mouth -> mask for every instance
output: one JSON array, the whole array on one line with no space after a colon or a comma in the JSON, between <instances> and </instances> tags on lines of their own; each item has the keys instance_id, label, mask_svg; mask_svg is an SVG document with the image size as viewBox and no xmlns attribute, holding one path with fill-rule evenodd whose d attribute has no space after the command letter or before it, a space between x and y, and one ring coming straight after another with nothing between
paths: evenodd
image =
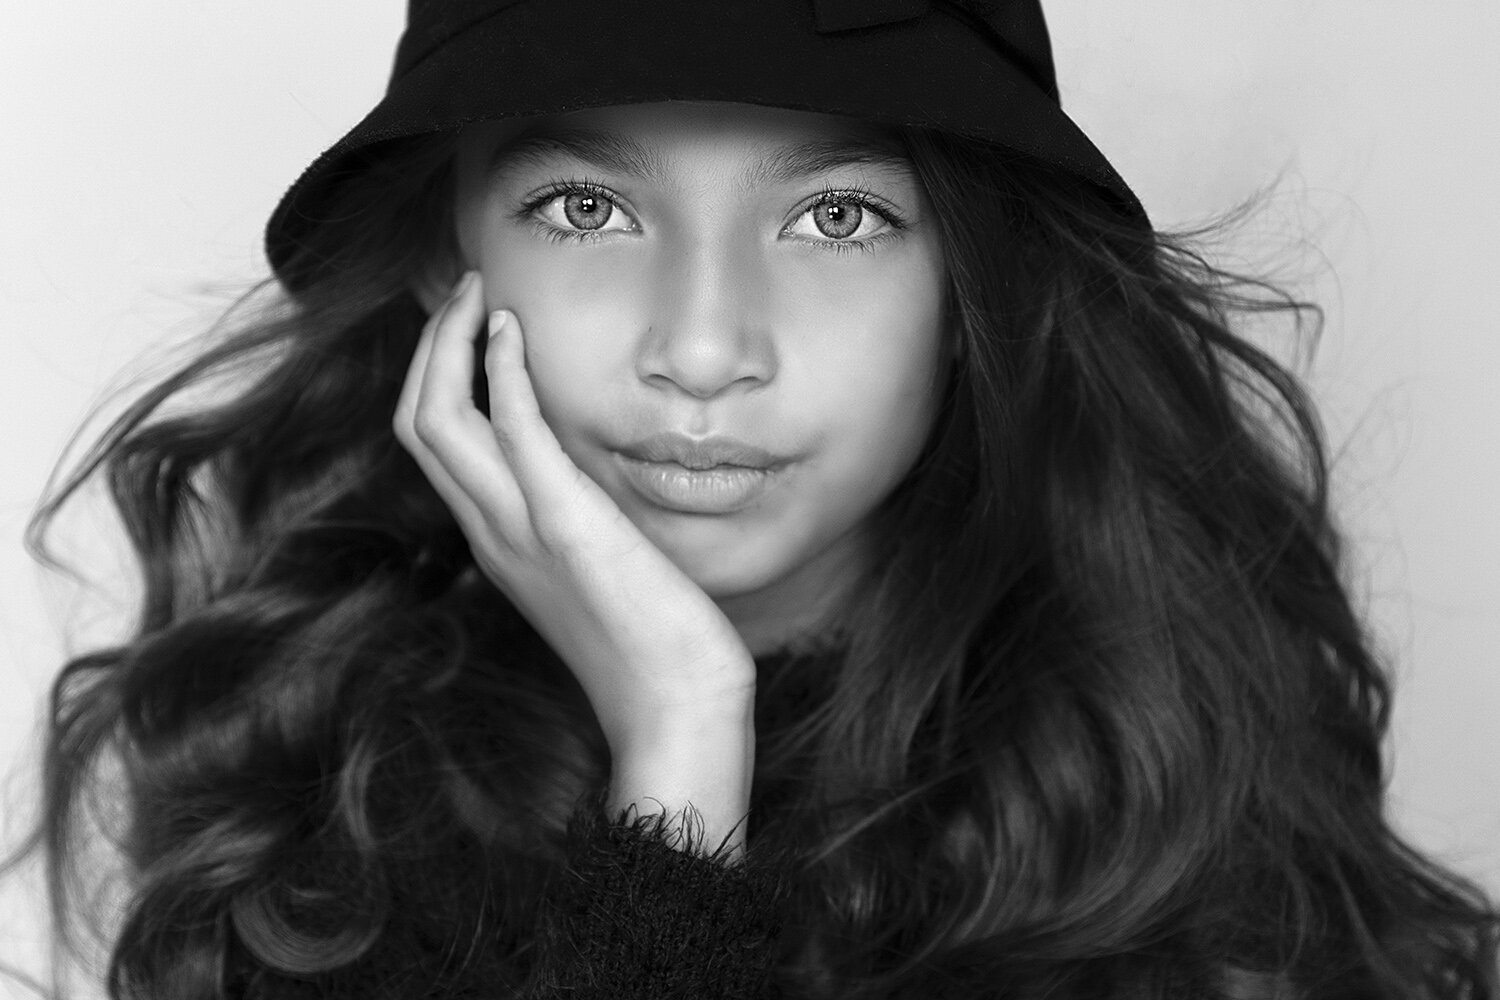
<instances>
[{"instance_id":1,"label":"mouth","mask_svg":"<svg viewBox=\"0 0 1500 1000\"><path fill-rule=\"evenodd\" d=\"M766 450L733 438L720 436L698 439L675 433L661 433L632 443L619 449L620 453L637 461L657 463L673 463L691 471L704 471L722 467L732 467L756 470L769 471L784 465L786 460Z\"/></svg>"},{"instance_id":2,"label":"mouth","mask_svg":"<svg viewBox=\"0 0 1500 1000\"><path fill-rule=\"evenodd\" d=\"M659 434L618 449L625 478L642 498L657 507L679 513L719 515L735 513L752 505L779 481L779 472L790 461L766 450L732 438L716 437L696 440L679 434Z\"/></svg>"}]
</instances>

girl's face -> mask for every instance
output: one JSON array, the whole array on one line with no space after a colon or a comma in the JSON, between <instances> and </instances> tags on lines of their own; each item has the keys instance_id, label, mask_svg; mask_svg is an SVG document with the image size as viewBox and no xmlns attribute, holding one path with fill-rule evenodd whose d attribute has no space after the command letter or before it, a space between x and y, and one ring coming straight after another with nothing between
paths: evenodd
<instances>
[{"instance_id":1,"label":"girl's face","mask_svg":"<svg viewBox=\"0 0 1500 1000\"><path fill-rule=\"evenodd\" d=\"M604 489L646 536L719 604L757 652L812 626L851 575L876 556L860 527L915 463L934 418L947 362L942 316L944 269L930 206L912 169L893 140L853 119L736 104L671 102L587 110L560 116L470 127L462 138L458 160L456 222L464 264L482 273L488 307L514 310L525 333L527 365L545 418L571 459Z\"/></svg>"}]
</instances>

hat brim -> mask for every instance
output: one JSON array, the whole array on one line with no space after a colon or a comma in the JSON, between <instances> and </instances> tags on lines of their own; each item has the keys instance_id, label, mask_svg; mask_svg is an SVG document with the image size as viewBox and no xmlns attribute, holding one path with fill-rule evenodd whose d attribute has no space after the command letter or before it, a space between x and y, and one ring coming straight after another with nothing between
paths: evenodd
<instances>
[{"instance_id":1,"label":"hat brim","mask_svg":"<svg viewBox=\"0 0 1500 1000\"><path fill-rule=\"evenodd\" d=\"M1093 182L1126 215L1146 224L1145 210L1111 164L1049 95L970 26L940 10L912 20L832 35L819 34L812 28L812 15L768 17L754 5L627 0L601 4L580 0L549 0L545 3L515 3L449 37L393 81L384 99L354 128L312 163L281 199L266 229L266 251L274 273L282 276L296 248L319 222L340 184L359 169L372 147L387 140L453 130L478 121L545 115L603 106L676 100L725 101L860 117L885 123L937 127L1005 146Z\"/></svg>"}]
</instances>

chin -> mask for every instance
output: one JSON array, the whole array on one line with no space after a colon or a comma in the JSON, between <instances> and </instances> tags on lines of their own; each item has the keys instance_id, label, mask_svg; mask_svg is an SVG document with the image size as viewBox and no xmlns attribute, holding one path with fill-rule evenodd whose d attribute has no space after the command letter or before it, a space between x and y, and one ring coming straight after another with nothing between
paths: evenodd
<instances>
[{"instance_id":1,"label":"chin","mask_svg":"<svg viewBox=\"0 0 1500 1000\"><path fill-rule=\"evenodd\" d=\"M767 588L786 575L786 568L777 564L763 546L745 546L751 549L760 549L753 554L742 549L721 547L712 551L658 543L666 555L696 584L710 597L719 600L745 596Z\"/></svg>"}]
</instances>

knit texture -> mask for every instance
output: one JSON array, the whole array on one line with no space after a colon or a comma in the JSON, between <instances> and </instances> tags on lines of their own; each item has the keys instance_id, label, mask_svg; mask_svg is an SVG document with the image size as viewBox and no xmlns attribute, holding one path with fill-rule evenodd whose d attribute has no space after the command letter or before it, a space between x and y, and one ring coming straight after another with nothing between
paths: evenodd
<instances>
[{"instance_id":1,"label":"knit texture","mask_svg":"<svg viewBox=\"0 0 1500 1000\"><path fill-rule=\"evenodd\" d=\"M315 976L294 975L267 968L236 948L227 977L228 995L236 1000L587 1000L669 1000L689 997L722 1000L773 1000L781 995L770 980L788 878L786 862L749 853L735 858L723 843L707 851L692 816L681 827L666 816L606 815L597 798L582 803L569 823L566 860L548 883L541 898L535 935L527 942L488 942L475 932L485 924L445 911L436 901L466 889L474 913L484 909L491 894L478 847L449 835L418 870L406 867L395 880L397 903L378 941L359 961ZM521 943L530 976L502 960Z\"/></svg>"},{"instance_id":2,"label":"knit texture","mask_svg":"<svg viewBox=\"0 0 1500 1000\"><path fill-rule=\"evenodd\" d=\"M569 828L569 865L545 901L540 940L549 966L542 971L540 996L665 1000L710 997L732 1000L775 996L770 984L771 965L781 928L779 913L785 882L781 868L749 854L735 859L727 841L708 849L695 813L680 819L660 814L641 817L628 813L606 823L599 809L579 810Z\"/></svg>"}]
</instances>

